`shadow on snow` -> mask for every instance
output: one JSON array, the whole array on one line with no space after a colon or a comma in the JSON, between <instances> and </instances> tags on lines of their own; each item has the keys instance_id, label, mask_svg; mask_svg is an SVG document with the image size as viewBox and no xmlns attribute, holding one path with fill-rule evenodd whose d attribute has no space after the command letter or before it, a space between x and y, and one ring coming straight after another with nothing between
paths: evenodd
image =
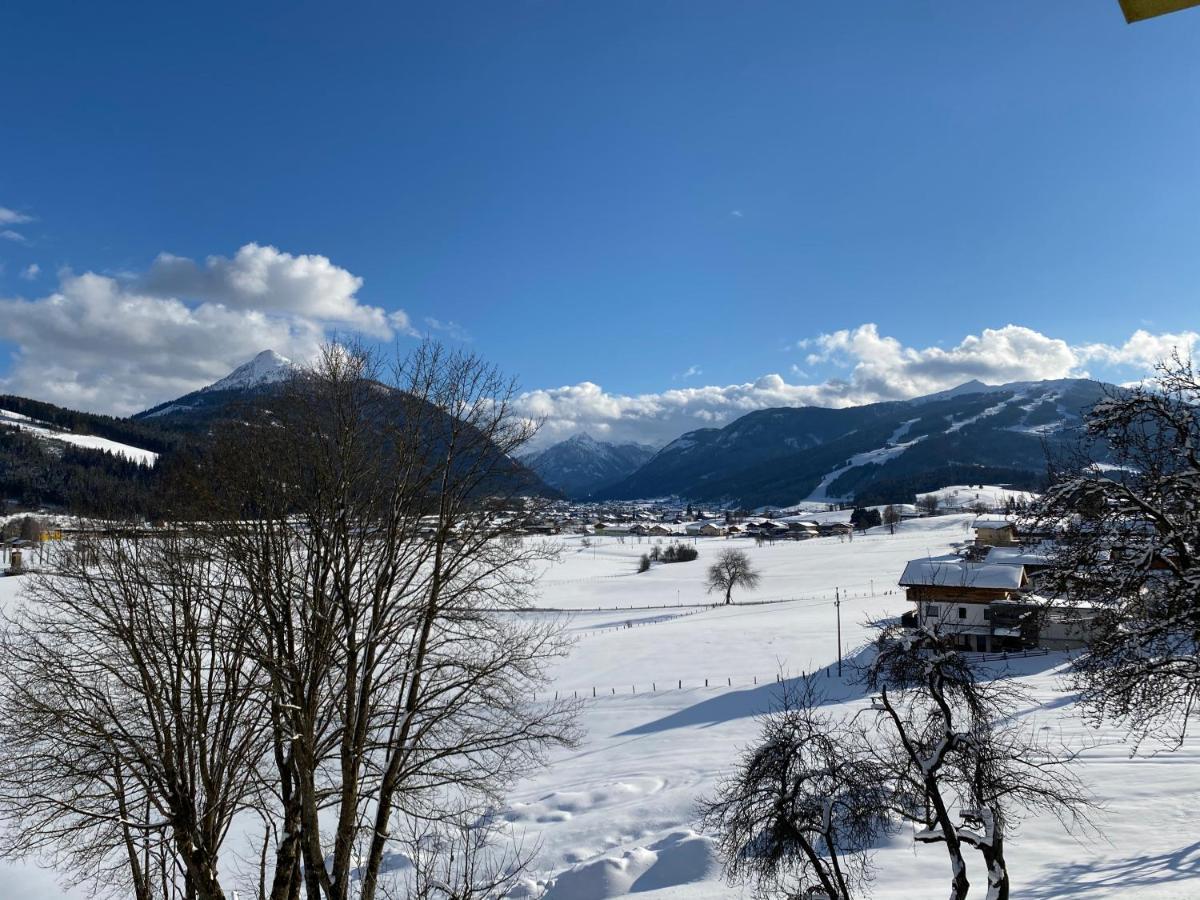
<instances>
[{"instance_id":1,"label":"shadow on snow","mask_svg":"<svg viewBox=\"0 0 1200 900\"><path fill-rule=\"evenodd\" d=\"M1120 860L1080 862L1059 866L1039 880L1037 884L1021 891L1021 896L1037 900L1074 896L1089 896L1100 890L1146 888L1200 878L1200 840L1170 852L1132 856Z\"/></svg>"},{"instance_id":2,"label":"shadow on snow","mask_svg":"<svg viewBox=\"0 0 1200 900\"><path fill-rule=\"evenodd\" d=\"M799 676L746 689L724 692L653 721L642 724L619 733L615 737L637 736L690 727L708 727L735 720L765 715L777 707L784 686L799 683ZM837 704L864 698L868 693L862 674L874 656L874 646L868 645L861 648L843 662L843 676L836 675L836 664L817 670L815 674L823 704ZM982 677L1022 677L1060 666L1065 660L1065 654L1052 653L1034 657L1013 657L1006 661L990 661L980 671ZM1071 702L1073 696L1063 702Z\"/></svg>"}]
</instances>

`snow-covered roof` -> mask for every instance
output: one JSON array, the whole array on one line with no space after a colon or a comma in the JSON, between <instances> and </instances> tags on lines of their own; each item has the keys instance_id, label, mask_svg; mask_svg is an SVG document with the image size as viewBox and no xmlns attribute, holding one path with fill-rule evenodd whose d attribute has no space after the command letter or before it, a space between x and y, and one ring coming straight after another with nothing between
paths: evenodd
<instances>
[{"instance_id":1,"label":"snow-covered roof","mask_svg":"<svg viewBox=\"0 0 1200 900\"><path fill-rule=\"evenodd\" d=\"M973 529L1001 529L1014 527L1015 523L1012 518L992 516L994 517L980 517L975 520L972 525Z\"/></svg>"},{"instance_id":2,"label":"snow-covered roof","mask_svg":"<svg viewBox=\"0 0 1200 900\"><path fill-rule=\"evenodd\" d=\"M1050 565L1052 560L1050 548L1042 544L1031 547L1011 546L993 547L989 548L985 561L990 564L1007 565L1028 565L1045 566Z\"/></svg>"},{"instance_id":3,"label":"snow-covered roof","mask_svg":"<svg viewBox=\"0 0 1200 900\"><path fill-rule=\"evenodd\" d=\"M1025 583L1025 574L1023 565L1002 565L983 563L971 563L956 557L947 557L912 560L908 563L899 581L900 586L917 586L964 587L1009 590L1019 590Z\"/></svg>"}]
</instances>

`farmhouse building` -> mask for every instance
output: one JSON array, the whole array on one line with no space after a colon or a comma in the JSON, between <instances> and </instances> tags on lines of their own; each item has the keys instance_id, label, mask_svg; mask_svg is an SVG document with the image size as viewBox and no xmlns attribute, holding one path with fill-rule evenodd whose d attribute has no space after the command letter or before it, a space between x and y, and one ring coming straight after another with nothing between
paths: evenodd
<instances>
[{"instance_id":1,"label":"farmhouse building","mask_svg":"<svg viewBox=\"0 0 1200 900\"><path fill-rule=\"evenodd\" d=\"M1083 606L1062 607L1034 594L1032 579L1049 564L1044 550L1002 547L990 550L985 560L974 561L954 555L914 560L907 564L899 582L916 608L905 617L910 623L936 627L964 649L979 652L1002 652L1034 648L1068 649L1084 646L1095 611Z\"/></svg>"},{"instance_id":2,"label":"farmhouse building","mask_svg":"<svg viewBox=\"0 0 1200 900\"><path fill-rule=\"evenodd\" d=\"M906 590L908 599L916 605L916 617L919 624L938 627L943 633L955 636L958 644L965 649L982 652L1022 649L1037 645L1039 621L1038 606L1021 601L1029 581L1023 566L969 562L957 556L950 556L913 560L907 564L898 584Z\"/></svg>"},{"instance_id":3,"label":"farmhouse building","mask_svg":"<svg viewBox=\"0 0 1200 900\"><path fill-rule=\"evenodd\" d=\"M976 544L996 547L1003 546L1011 546L1017 544L1017 534L1015 522L1007 517L980 517L975 520L972 526L976 535Z\"/></svg>"}]
</instances>

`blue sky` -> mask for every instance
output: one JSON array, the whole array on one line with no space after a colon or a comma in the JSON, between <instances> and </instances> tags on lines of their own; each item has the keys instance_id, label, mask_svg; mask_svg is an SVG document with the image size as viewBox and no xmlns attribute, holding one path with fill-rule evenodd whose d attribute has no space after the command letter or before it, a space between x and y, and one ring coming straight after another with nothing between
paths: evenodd
<instances>
[{"instance_id":1,"label":"blue sky","mask_svg":"<svg viewBox=\"0 0 1200 900\"><path fill-rule=\"evenodd\" d=\"M358 328L403 347L421 332L463 341L521 381L556 436L580 429L656 439L769 402L854 402L910 394L968 377L1139 376L1155 350L1193 339L1200 277L1200 10L1126 26L1115 0L992 3L612 2L73 4L13 1L0 10L0 235L0 388L123 413L213 379L268 338L297 355L321 336Z\"/></svg>"}]
</instances>

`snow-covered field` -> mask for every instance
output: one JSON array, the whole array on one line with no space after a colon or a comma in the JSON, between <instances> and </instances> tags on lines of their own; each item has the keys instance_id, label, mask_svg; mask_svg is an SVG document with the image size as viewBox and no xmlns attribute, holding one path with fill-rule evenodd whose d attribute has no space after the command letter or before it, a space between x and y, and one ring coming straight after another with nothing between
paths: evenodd
<instances>
[{"instance_id":1,"label":"snow-covered field","mask_svg":"<svg viewBox=\"0 0 1200 900\"><path fill-rule=\"evenodd\" d=\"M746 539L698 538L699 559L635 574L637 559L657 539L563 539L563 558L545 571L537 604L560 612L578 642L554 672L557 690L586 698L581 718L587 733L579 749L558 753L544 770L517 786L502 814L529 845L540 844L534 875L550 900L593 900L633 893L651 900L695 900L751 896L750 891L724 884L708 838L696 832L695 806L758 733L754 717L771 706L776 673L823 670L837 664L835 589L841 598L842 641L847 658L868 639L867 619L900 614L907 604L894 584L906 560L944 551L970 537L971 514L906 521L894 537L884 529L846 541L829 538L759 547ZM1082 723L1061 679L1062 655L1017 660L1014 670L1031 688L1038 702L1019 713L1035 726L1098 746L1084 753L1081 773L1107 808L1097 818L1106 838L1075 841L1051 817L1028 820L1008 849L1016 898L1200 898L1200 847L1195 811L1200 805L1200 742L1190 741L1177 752L1132 761L1118 731L1093 731ZM878 849L874 897L889 899L943 897L949 892L945 854L938 846L915 848L907 831ZM718 550L730 545L745 549L765 576L756 592L734 592L734 607L704 608L703 572ZM25 866L0 866L0 900L59 896L49 875ZM831 701L849 710L865 704L860 688L835 674L821 678ZM21 579L0 577L0 604L11 602ZM977 857L968 857L975 894L983 895L983 874ZM788 600L752 605L740 601Z\"/></svg>"},{"instance_id":2,"label":"snow-covered field","mask_svg":"<svg viewBox=\"0 0 1200 900\"><path fill-rule=\"evenodd\" d=\"M989 485L954 485L920 495L937 497L940 507L948 509L967 508L980 503L992 508L1002 507L1010 501L1017 503L1031 503L1038 495L1031 492Z\"/></svg>"},{"instance_id":3,"label":"snow-covered field","mask_svg":"<svg viewBox=\"0 0 1200 900\"><path fill-rule=\"evenodd\" d=\"M834 588L842 589L842 641L848 656L867 639L866 619L903 612L907 604L894 584L906 560L943 551L970 536L968 514L905 522L894 537L882 529L847 543L831 538L759 547L746 540L699 539L700 559L632 575L643 545L606 539L589 550L568 538L563 560L545 575L541 603L556 609L703 602L703 569L718 549L731 544L747 550L765 576L759 589L734 601L797 597L796 602L715 609L671 618L671 609L578 614L570 620L579 637L573 652L555 671L559 688L586 697L584 746L564 754L514 793L506 817L541 847L539 879L558 878L547 896L585 900L635 892L648 897L690 900L751 895L723 882L709 840L695 833L695 799L711 790L758 731L753 717L771 705L774 672L812 671L836 663ZM1015 897L1187 898L1200 896L1200 838L1191 826L1200 797L1200 743L1193 741L1174 753L1131 760L1117 730L1094 731L1083 724L1060 679L1065 657L1058 654L1013 663L1039 703L1020 713L1037 726L1098 747L1083 754L1082 775L1107 807L1097 818L1106 838L1074 840L1051 817L1027 820L1009 846ZM949 889L944 851L935 846L916 849L906 832L878 850L875 898L943 897ZM850 708L865 704L860 688L834 676L824 679L830 699ZM984 878L978 860L968 858L975 891L982 896Z\"/></svg>"}]
</instances>

